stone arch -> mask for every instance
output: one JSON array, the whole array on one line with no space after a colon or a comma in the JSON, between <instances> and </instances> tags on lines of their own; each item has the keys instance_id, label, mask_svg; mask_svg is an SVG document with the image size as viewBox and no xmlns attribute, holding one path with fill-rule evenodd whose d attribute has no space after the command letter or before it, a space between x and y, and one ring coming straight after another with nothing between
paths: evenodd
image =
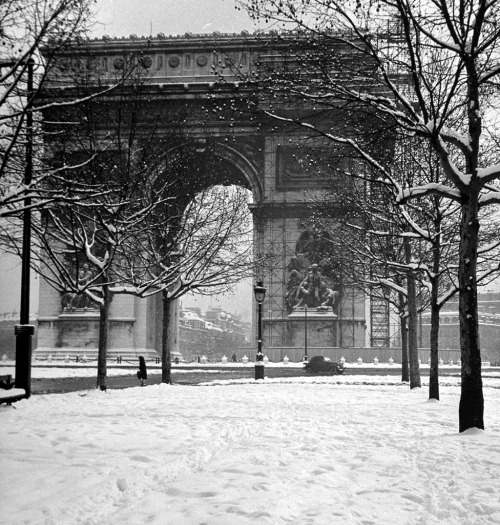
<instances>
[{"instance_id":1,"label":"stone arch","mask_svg":"<svg viewBox=\"0 0 500 525\"><path fill-rule=\"evenodd\" d=\"M269 313L269 332L264 321L264 338L269 337L264 346L275 347L301 346L303 319L290 317L284 307L293 268L289 258L303 249L296 244L303 227L303 220L309 213L308 200L323 190L320 177L311 177L308 163L295 163L296 145L283 146L285 139L296 136L294 130L286 130L277 134L268 124L267 119L229 120L231 104L225 104L236 95L239 102L245 95L244 86L228 73L224 83L219 83L206 67L196 67L197 57L205 55L207 48L213 47L213 36L194 38L156 39L153 50L146 41L125 42L117 40L113 43L114 55L110 56L109 41L85 43L85 53L90 49L95 57L105 57L111 70L117 55L140 54L147 46L149 55L158 69L152 72L146 91L148 104L144 106L145 128L152 122L149 117L160 113L166 133L171 122L170 115L175 119L186 123L190 138L197 139L200 146L209 141L211 146L215 145L214 158L221 168L219 173L200 181L200 186L225 185L233 184L247 188L252 192L254 203L250 208L253 214L255 254L276 256L277 264L258 267L255 274L262 277L268 290L263 311ZM123 327L124 311L129 315L130 331L116 331L116 340L109 349L116 348L121 352L130 345L131 350L145 356L151 347L155 324L149 322L155 307L153 299L144 306L135 300L126 302L127 298L120 298L120 303L116 302L116 323ZM228 55L233 56L235 64L243 67L242 73L251 75L258 64L261 52L268 53L271 45L272 53L281 53L272 48L272 40L240 38L226 36L220 41L221 49L217 56ZM352 343L364 340L364 328L365 303L362 297L356 304L356 316L346 322L339 313L339 320L329 321L328 329L324 332L323 320L318 319L316 340L309 343L321 347L338 347L343 340L341 324L352 328ZM39 317L38 341L53 351L55 338L52 331L55 301L49 300L51 291L44 288L45 309ZM205 99L217 101L216 114L212 115ZM53 92L56 98L69 96L70 90ZM106 98L106 104L118 103L119 99L111 94ZM104 80L111 81L113 70L105 74ZM319 144L313 148L320 154L323 145ZM45 84L56 89L58 82ZM321 258L316 257L311 263L321 262ZM219 98L225 108L219 109ZM65 79L71 87L71 77ZM239 49L238 56L234 55L234 49ZM309 243L304 236L302 245ZM328 336L320 337L320 330ZM75 50L70 50L69 61ZM130 332L132 339L125 339Z\"/></svg>"},{"instance_id":2,"label":"stone arch","mask_svg":"<svg viewBox=\"0 0 500 525\"><path fill-rule=\"evenodd\" d=\"M228 182L248 188L252 192L254 203L258 203L262 201L264 193L263 186L259 173L254 164L249 160L247 156L237 149L226 144L216 140L212 145L216 150L215 154L224 164L229 165L234 177L229 180L222 181L212 180L208 181L209 184L227 184ZM200 147L205 147L206 141L204 140L198 140ZM182 146L182 143L168 150L173 151Z\"/></svg>"},{"instance_id":3,"label":"stone arch","mask_svg":"<svg viewBox=\"0 0 500 525\"><path fill-rule=\"evenodd\" d=\"M224 154L219 156L231 163L242 175L248 183L249 188L252 192L254 200L257 203L262 201L263 197L263 193L262 182L259 177L258 171L247 157L235 148L223 143L217 142Z\"/></svg>"}]
</instances>

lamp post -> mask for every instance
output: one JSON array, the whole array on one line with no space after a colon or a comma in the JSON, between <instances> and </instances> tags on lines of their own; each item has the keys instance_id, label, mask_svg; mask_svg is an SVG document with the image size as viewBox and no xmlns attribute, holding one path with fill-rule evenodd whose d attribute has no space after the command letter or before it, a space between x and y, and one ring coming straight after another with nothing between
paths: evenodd
<instances>
[{"instance_id":1,"label":"lamp post","mask_svg":"<svg viewBox=\"0 0 500 525\"><path fill-rule=\"evenodd\" d=\"M20 324L15 326L16 346L15 379L15 387L24 389L28 398L31 394L31 370L32 348L32 336L34 332L34 326L29 324L30 296L30 279L31 209L31 197L27 195L24 199L21 282ZM31 184L33 171L33 115L31 109L33 102L32 98L34 85L34 61L31 57L25 63L27 68L26 95L26 139L25 168L23 184L26 188ZM0 63L0 67L14 67L18 62L13 61Z\"/></svg>"},{"instance_id":2,"label":"lamp post","mask_svg":"<svg viewBox=\"0 0 500 525\"><path fill-rule=\"evenodd\" d=\"M266 289L263 285L263 281L258 281L254 288L254 295L256 300L258 304L258 349L256 357L255 368L255 380L264 379L264 363L263 361L264 357L262 351L262 303L264 300L266 292Z\"/></svg>"},{"instance_id":3,"label":"lamp post","mask_svg":"<svg viewBox=\"0 0 500 525\"><path fill-rule=\"evenodd\" d=\"M304 319L305 323L304 327L305 331L304 342L305 352L304 359L304 363L308 363L308 349L307 330L307 319L308 307L306 303L304 311Z\"/></svg>"}]
</instances>

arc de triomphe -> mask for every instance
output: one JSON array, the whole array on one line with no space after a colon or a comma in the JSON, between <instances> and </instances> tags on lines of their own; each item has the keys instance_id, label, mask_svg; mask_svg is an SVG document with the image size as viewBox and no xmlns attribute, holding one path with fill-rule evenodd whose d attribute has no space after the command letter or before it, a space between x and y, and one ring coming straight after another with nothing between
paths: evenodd
<instances>
[{"instance_id":1,"label":"arc de triomphe","mask_svg":"<svg viewBox=\"0 0 500 525\"><path fill-rule=\"evenodd\" d=\"M278 129L270 122L215 118L203 125L217 145L217 155L230 169L235 183L247 187L253 194L254 243L256 255L273 253L275 263L268 268L261 268L256 278L264 281L267 291L264 306L264 348L276 358L290 354L304 346L304 312L299 303L300 297L296 287L306 276L313 262L307 248L313 241L305 227L310 202L323 193L324 188L305 160L307 153L298 147L299 131ZM205 105L230 100L245 89L241 78L251 78L254 72L275 62L280 55L280 48L270 46L269 38L243 35L189 36L159 39L122 39L89 41L72 53L91 55L93 68L97 70L103 83L112 78L130 56L139 56L151 76L147 87L152 112L155 104L181 105L191 108L191 115L206 109ZM41 281L38 326L38 346L34 356L94 354L97 350L98 312L90 310L63 311L60 294ZM337 292L328 309L309 309L309 347L362 347L366 346L367 306L366 299L333 279L322 275L330 291ZM117 295L111 305L109 357L145 355L152 358L160 348L158 307L162 302L157 298L141 299ZM252 297L244 297L242 301L251 301ZM72 87L67 84L65 93Z\"/></svg>"}]
</instances>

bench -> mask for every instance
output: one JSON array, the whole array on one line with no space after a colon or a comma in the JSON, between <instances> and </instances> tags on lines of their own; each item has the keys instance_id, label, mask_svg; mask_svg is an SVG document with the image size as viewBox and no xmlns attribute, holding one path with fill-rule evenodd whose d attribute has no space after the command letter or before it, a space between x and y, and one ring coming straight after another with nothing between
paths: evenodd
<instances>
[{"instance_id":1,"label":"bench","mask_svg":"<svg viewBox=\"0 0 500 525\"><path fill-rule=\"evenodd\" d=\"M19 388L15 388L15 384L12 380L12 376L9 374L5 375L0 375L0 404L6 403L7 404L11 404L22 399L26 398L26 390Z\"/></svg>"}]
</instances>

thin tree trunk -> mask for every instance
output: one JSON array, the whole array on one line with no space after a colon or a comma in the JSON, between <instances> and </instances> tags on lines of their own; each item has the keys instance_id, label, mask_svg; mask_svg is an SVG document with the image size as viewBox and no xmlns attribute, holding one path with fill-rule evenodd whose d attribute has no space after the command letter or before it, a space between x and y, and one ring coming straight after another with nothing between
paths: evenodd
<instances>
[{"instance_id":1,"label":"thin tree trunk","mask_svg":"<svg viewBox=\"0 0 500 525\"><path fill-rule=\"evenodd\" d=\"M439 347L438 349L440 321L439 316L440 309L436 302L433 298L431 301L431 317L430 340L430 360L429 383L429 399L433 399L440 400L439 383ZM433 288L431 295L434 293L434 287L437 287L437 283L432 283Z\"/></svg>"},{"instance_id":2,"label":"thin tree trunk","mask_svg":"<svg viewBox=\"0 0 500 525\"><path fill-rule=\"evenodd\" d=\"M168 290L163 290L162 294L163 300L162 340L162 382L164 383L171 384L171 349L173 342L173 329L172 322L174 301L169 298L168 294Z\"/></svg>"},{"instance_id":3,"label":"thin tree trunk","mask_svg":"<svg viewBox=\"0 0 500 525\"><path fill-rule=\"evenodd\" d=\"M409 382L409 375L408 352L408 341L407 324L405 308L406 304L406 300L405 295L401 292L399 292L399 304L400 320L401 342L401 353L402 371L401 382Z\"/></svg>"},{"instance_id":4,"label":"thin tree trunk","mask_svg":"<svg viewBox=\"0 0 500 525\"><path fill-rule=\"evenodd\" d=\"M418 351L417 334L417 314L416 301L415 278L411 272L408 277L408 349L409 359L410 381L410 388L421 388L421 382Z\"/></svg>"},{"instance_id":5,"label":"thin tree trunk","mask_svg":"<svg viewBox=\"0 0 500 525\"><path fill-rule=\"evenodd\" d=\"M429 388L429 399L440 400L439 383L439 336L440 320L439 315L441 307L438 303L439 297L439 270L441 262L441 250L440 235L436 235L433 244L433 276L431 280L431 317L430 340L430 365ZM440 228L436 226L436 231Z\"/></svg>"},{"instance_id":6,"label":"thin tree trunk","mask_svg":"<svg viewBox=\"0 0 500 525\"><path fill-rule=\"evenodd\" d=\"M401 338L402 348L402 371L401 382L409 382L409 374L408 351L408 343L407 322L406 318L403 313L400 317Z\"/></svg>"},{"instance_id":7,"label":"thin tree trunk","mask_svg":"<svg viewBox=\"0 0 500 525\"><path fill-rule=\"evenodd\" d=\"M103 302L100 306L99 331L98 357L97 370L97 383L96 388L100 388L102 390L106 390L107 372L107 353L108 343L109 321L109 309L111 301L111 294L108 286L103 286L102 290L103 298Z\"/></svg>"},{"instance_id":8,"label":"thin tree trunk","mask_svg":"<svg viewBox=\"0 0 500 525\"><path fill-rule=\"evenodd\" d=\"M481 358L479 344L479 335L476 274L479 225L476 199L471 198L467 203L463 204L462 209L461 234L459 256L459 312L461 359L461 396L459 408L459 431L462 432L470 428L477 428L484 429L484 403L481 370Z\"/></svg>"},{"instance_id":9,"label":"thin tree trunk","mask_svg":"<svg viewBox=\"0 0 500 525\"><path fill-rule=\"evenodd\" d=\"M408 307L408 341L409 359L410 381L410 388L421 388L421 382L418 355L417 326L417 317L416 294L415 278L413 272L409 271L407 277L407 285L408 295L407 299ZM405 237L404 242L406 261L408 265L411 261L411 247L408 239Z\"/></svg>"}]
</instances>

